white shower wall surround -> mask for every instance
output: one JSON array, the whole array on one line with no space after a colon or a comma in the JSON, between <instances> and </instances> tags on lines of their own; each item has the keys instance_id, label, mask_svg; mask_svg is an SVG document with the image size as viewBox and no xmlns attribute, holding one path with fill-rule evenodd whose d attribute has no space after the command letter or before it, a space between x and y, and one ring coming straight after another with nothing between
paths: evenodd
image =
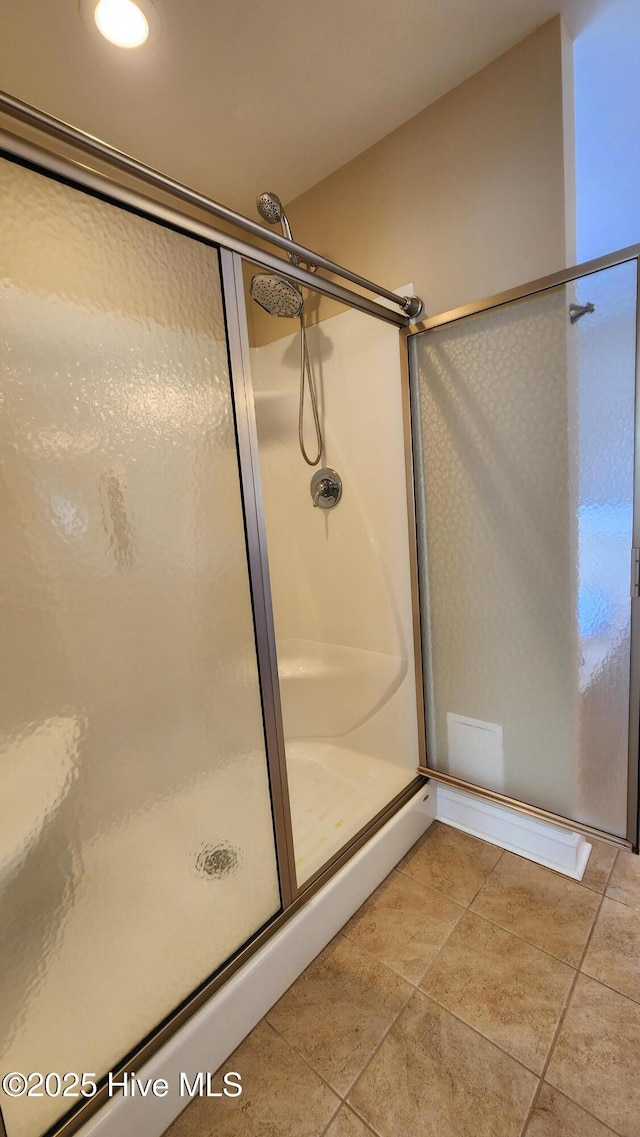
<instances>
[{"instance_id":1,"label":"white shower wall surround","mask_svg":"<svg viewBox=\"0 0 640 1137\"><path fill-rule=\"evenodd\" d=\"M398 336L395 329L349 310L308 329L309 350L318 385L325 442L322 464L336 469L343 481L343 496L336 509L313 509L309 486L314 470L303 462L297 443L299 363L299 333L251 350L251 357L284 727L299 880L307 879L391 798L412 780L418 761L418 748L402 395Z\"/></svg>"}]
</instances>

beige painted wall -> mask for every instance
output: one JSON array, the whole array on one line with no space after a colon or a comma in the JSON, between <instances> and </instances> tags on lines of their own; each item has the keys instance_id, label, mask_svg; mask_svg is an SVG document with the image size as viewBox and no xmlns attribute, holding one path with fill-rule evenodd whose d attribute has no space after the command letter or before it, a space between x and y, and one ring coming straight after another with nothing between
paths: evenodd
<instances>
[{"instance_id":1,"label":"beige painted wall","mask_svg":"<svg viewBox=\"0 0 640 1137\"><path fill-rule=\"evenodd\" d=\"M572 90L572 47L560 17L556 17L502 56L286 206L295 236L300 242L393 289L412 280L431 315L546 274L575 261L571 116L566 114ZM265 342L293 331L293 324L263 316L251 304L254 342ZM336 303L323 300L321 317L338 310Z\"/></svg>"}]
</instances>

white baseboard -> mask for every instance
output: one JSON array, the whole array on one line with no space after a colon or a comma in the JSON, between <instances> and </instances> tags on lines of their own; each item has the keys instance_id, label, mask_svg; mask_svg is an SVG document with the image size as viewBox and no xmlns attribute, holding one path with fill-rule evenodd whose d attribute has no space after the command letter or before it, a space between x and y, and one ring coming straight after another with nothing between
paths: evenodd
<instances>
[{"instance_id":1,"label":"white baseboard","mask_svg":"<svg viewBox=\"0 0 640 1137\"><path fill-rule=\"evenodd\" d=\"M543 821L523 813L440 783L436 793L436 818L440 821L580 881L584 874L592 847L582 835Z\"/></svg>"},{"instance_id":2,"label":"white baseboard","mask_svg":"<svg viewBox=\"0 0 640 1137\"><path fill-rule=\"evenodd\" d=\"M191 1081L199 1071L215 1072L299 975L348 920L432 823L435 812L435 784L421 789L368 843L273 936L137 1073L139 1079L164 1078L170 1084L167 1097L113 1097L80 1131L81 1137L159 1137L190 1102L179 1096L179 1076L184 1071ZM226 1108L222 1098L219 1109Z\"/></svg>"}]
</instances>

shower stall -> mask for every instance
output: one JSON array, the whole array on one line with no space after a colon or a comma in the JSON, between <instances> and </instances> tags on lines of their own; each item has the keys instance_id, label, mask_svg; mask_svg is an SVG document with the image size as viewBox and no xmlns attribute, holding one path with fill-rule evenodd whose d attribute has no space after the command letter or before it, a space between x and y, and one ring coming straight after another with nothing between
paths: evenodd
<instances>
[{"instance_id":1,"label":"shower stall","mask_svg":"<svg viewBox=\"0 0 640 1137\"><path fill-rule=\"evenodd\" d=\"M0 135L2 408L0 422L3 660L0 760L0 1047L2 1075L23 1072L25 1091L3 1086L0 1123L8 1137L35 1137L78 1129L107 1097L107 1072L139 1070L153 1053L370 842L425 797L421 763L419 651L412 580L412 508L405 456L408 407L397 336L414 301L387 293L387 306L311 273L309 251L288 261L213 228L199 200L174 208L182 189L155 175L165 200L128 188L116 166L143 181L144 168L7 98L1 106L45 134L46 147L28 140L16 117ZM286 271L310 321L324 292L344 302L342 314L303 330L318 416L323 468L339 471L342 494L329 510L325 482L310 490L313 472L298 447L300 333L255 337L245 282L257 271ZM406 849L430 821L424 810L409 823ZM86 167L91 148L110 174ZM53 1072L43 1089L33 1071ZM76 149L63 158L55 139Z\"/></svg>"},{"instance_id":2,"label":"shower stall","mask_svg":"<svg viewBox=\"0 0 640 1137\"><path fill-rule=\"evenodd\" d=\"M440 317L422 319L412 286L388 291L296 243L276 194L260 195L264 228L9 96L0 96L0 344L0 471L2 656L0 762L0 1137L53 1137L82 1129L87 1137L156 1137L186 1104L110 1100L108 1075L134 1071L214 1070L430 824L447 793L638 849L640 513L637 432L639 246Z\"/></svg>"}]
</instances>

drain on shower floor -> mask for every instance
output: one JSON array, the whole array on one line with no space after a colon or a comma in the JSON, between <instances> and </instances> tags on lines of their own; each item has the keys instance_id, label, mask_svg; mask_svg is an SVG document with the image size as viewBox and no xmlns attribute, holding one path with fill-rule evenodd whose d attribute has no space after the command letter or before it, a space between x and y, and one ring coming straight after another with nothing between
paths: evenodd
<instances>
[{"instance_id":1,"label":"drain on shower floor","mask_svg":"<svg viewBox=\"0 0 640 1137\"><path fill-rule=\"evenodd\" d=\"M240 859L238 851L225 841L215 845L203 844L196 860L196 867L198 871L212 878L219 878L229 876L236 872L239 866Z\"/></svg>"}]
</instances>

